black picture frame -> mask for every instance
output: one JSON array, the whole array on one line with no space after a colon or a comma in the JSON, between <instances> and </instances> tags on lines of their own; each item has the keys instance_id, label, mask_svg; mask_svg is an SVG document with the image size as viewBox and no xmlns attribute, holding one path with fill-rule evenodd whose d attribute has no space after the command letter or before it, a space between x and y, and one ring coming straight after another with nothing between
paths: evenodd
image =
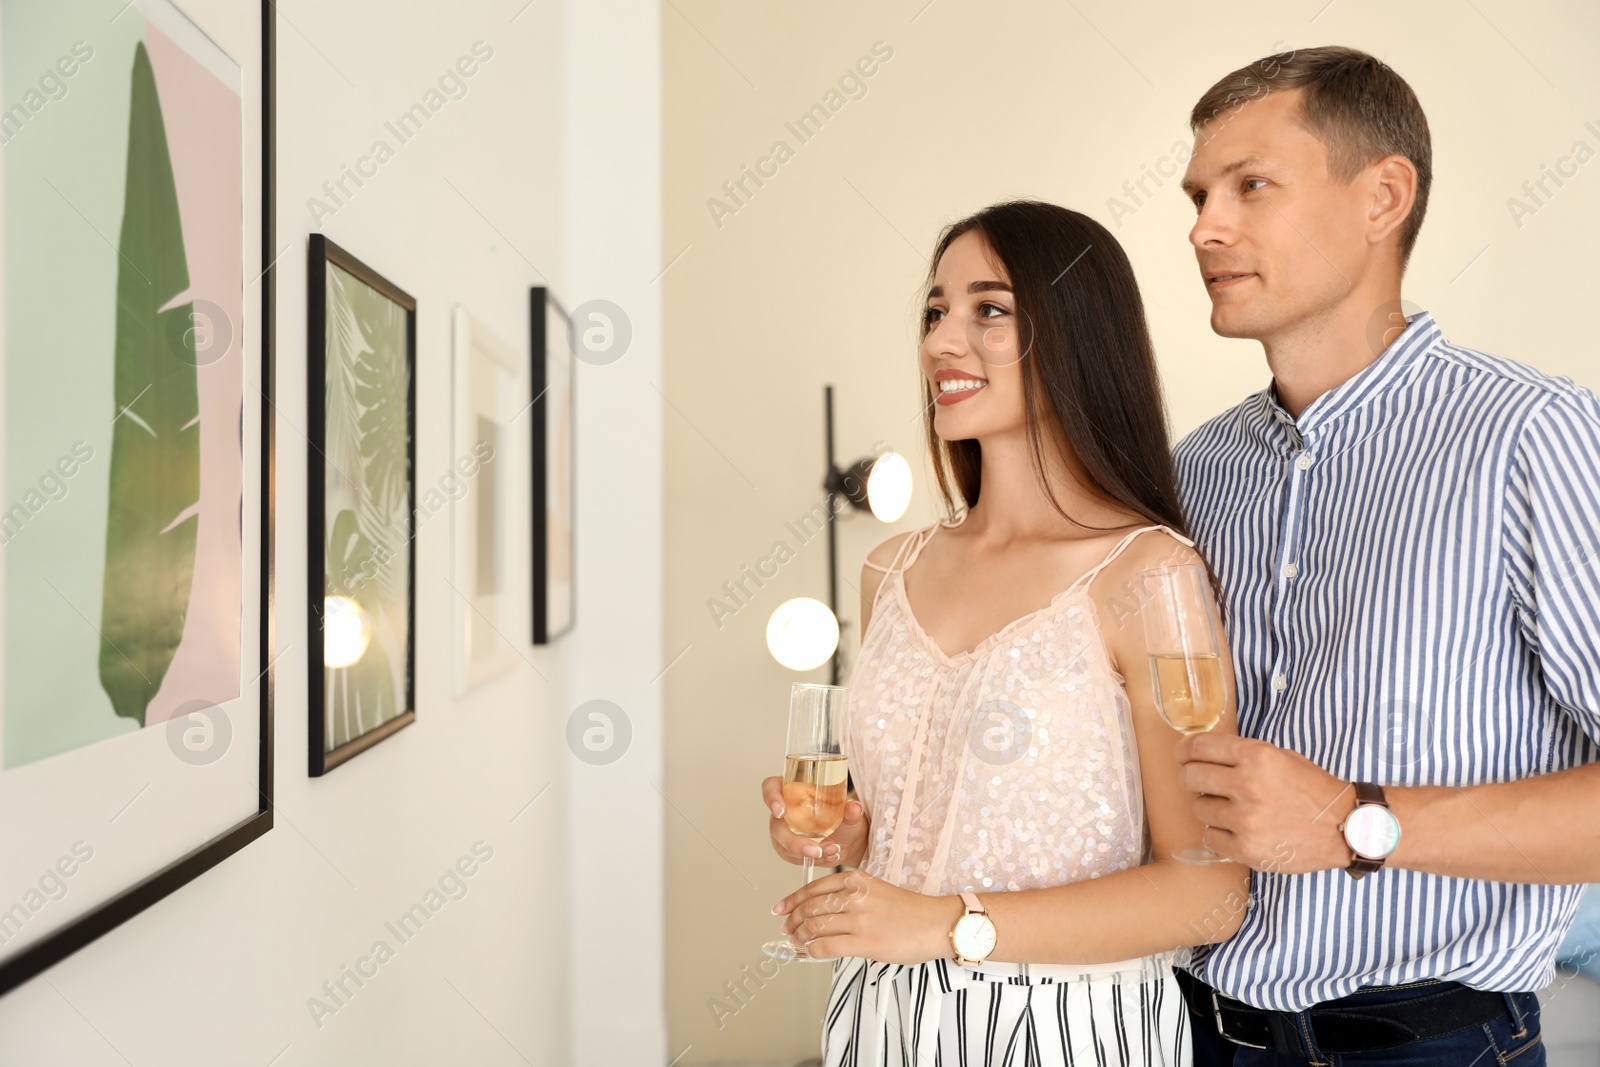
<instances>
[{"instance_id":1,"label":"black picture frame","mask_svg":"<svg viewBox=\"0 0 1600 1067\"><path fill-rule=\"evenodd\" d=\"M532 555L532 633L534 645L548 644L571 630L576 620L576 548L575 527L576 489L575 366L569 314L547 287L530 287L530 343ZM559 602L550 582L551 544L549 534L550 511L558 502L550 482L549 442L553 406L550 401L564 385L570 417L567 436L567 536L568 566L572 579L566 586L565 604Z\"/></svg>"},{"instance_id":2,"label":"black picture frame","mask_svg":"<svg viewBox=\"0 0 1600 1067\"><path fill-rule=\"evenodd\" d=\"M260 328L261 405L260 412L260 599L259 662L266 665L256 683L260 704L257 812L93 908L85 914L0 963L0 995L4 995L180 889L268 832L273 827L274 763L274 621L275 423L275 251L275 8L271 0L260 3L261 121L260 225L261 229Z\"/></svg>"},{"instance_id":3,"label":"black picture frame","mask_svg":"<svg viewBox=\"0 0 1600 1067\"><path fill-rule=\"evenodd\" d=\"M309 241L307 398L309 447L307 454L308 545L308 773L314 778L322 775L415 722L416 560L414 537L404 537L407 575L407 619L404 711L330 751L324 748L326 721L324 602L326 595L326 544L327 422L325 404L326 367L327 265L336 265L405 310L407 377L406 446L407 522L416 514L416 301L410 295L322 234L312 234Z\"/></svg>"}]
</instances>

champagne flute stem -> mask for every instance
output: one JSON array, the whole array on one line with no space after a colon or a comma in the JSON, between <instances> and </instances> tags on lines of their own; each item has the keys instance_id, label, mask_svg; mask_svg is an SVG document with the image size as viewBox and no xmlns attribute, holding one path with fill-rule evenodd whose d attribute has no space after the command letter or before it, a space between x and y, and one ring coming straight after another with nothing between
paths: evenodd
<instances>
[{"instance_id":1,"label":"champagne flute stem","mask_svg":"<svg viewBox=\"0 0 1600 1067\"><path fill-rule=\"evenodd\" d=\"M813 880L814 868L814 860L811 856L807 855L803 857L802 867L803 869L803 884L808 884Z\"/></svg>"}]
</instances>

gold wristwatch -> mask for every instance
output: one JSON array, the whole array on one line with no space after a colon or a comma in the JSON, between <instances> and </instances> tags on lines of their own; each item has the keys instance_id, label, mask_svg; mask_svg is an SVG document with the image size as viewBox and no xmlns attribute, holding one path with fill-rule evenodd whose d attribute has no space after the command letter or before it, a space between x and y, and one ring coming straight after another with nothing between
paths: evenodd
<instances>
[{"instance_id":1,"label":"gold wristwatch","mask_svg":"<svg viewBox=\"0 0 1600 1067\"><path fill-rule=\"evenodd\" d=\"M975 894L969 891L964 891L959 895L966 909L949 933L957 964L963 966L976 966L982 964L995 947L997 940L997 932L992 920Z\"/></svg>"}]
</instances>

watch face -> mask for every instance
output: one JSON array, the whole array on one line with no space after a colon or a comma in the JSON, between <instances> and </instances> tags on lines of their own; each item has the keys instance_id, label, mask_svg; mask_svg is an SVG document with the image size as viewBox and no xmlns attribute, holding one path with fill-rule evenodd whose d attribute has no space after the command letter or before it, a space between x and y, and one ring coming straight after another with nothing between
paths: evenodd
<instances>
[{"instance_id":1,"label":"watch face","mask_svg":"<svg viewBox=\"0 0 1600 1067\"><path fill-rule=\"evenodd\" d=\"M1362 804L1355 809L1345 822L1344 836L1350 848L1360 856L1371 859L1385 859L1398 844L1400 833L1399 823L1388 809L1376 804Z\"/></svg>"},{"instance_id":2,"label":"watch face","mask_svg":"<svg viewBox=\"0 0 1600 1067\"><path fill-rule=\"evenodd\" d=\"M996 929L987 915L979 913L968 913L957 922L952 935L954 947L961 957L970 960L983 960L993 951L997 938Z\"/></svg>"}]
</instances>

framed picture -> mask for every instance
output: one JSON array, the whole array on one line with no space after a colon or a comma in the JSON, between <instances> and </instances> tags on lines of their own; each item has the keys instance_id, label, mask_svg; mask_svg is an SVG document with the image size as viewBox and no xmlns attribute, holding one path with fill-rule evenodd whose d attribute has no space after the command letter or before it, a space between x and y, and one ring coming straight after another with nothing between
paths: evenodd
<instances>
[{"instance_id":1,"label":"framed picture","mask_svg":"<svg viewBox=\"0 0 1600 1067\"><path fill-rule=\"evenodd\" d=\"M518 397L519 365L513 351L461 306L453 314L453 461L438 485L439 496L452 502L453 591L455 596L455 694L460 695L468 688L513 666L519 658L511 634L526 634L520 596L510 577L517 524L511 504L512 482L508 475L513 459L512 436L519 421L526 432Z\"/></svg>"},{"instance_id":2,"label":"framed picture","mask_svg":"<svg viewBox=\"0 0 1600 1067\"><path fill-rule=\"evenodd\" d=\"M320 233L310 237L308 379L308 547L310 664L309 677L309 772L318 777L414 721L415 556L412 524L415 511L415 300Z\"/></svg>"},{"instance_id":3,"label":"framed picture","mask_svg":"<svg viewBox=\"0 0 1600 1067\"><path fill-rule=\"evenodd\" d=\"M273 248L273 24L270 0L260 6L261 111L247 115L241 62L214 42L233 38L237 27L196 24L166 0L142 0L87 35L80 6L0 0L0 62L7 72L9 109L0 118L0 256L4 256L0 367L0 810L12 815L0 820L0 993L11 989L190 882L272 828L272 810Z\"/></svg>"},{"instance_id":4,"label":"framed picture","mask_svg":"<svg viewBox=\"0 0 1600 1067\"><path fill-rule=\"evenodd\" d=\"M546 644L572 629L575 611L574 578L574 361L569 317L545 287L533 287L531 301L532 475L533 643Z\"/></svg>"}]
</instances>

